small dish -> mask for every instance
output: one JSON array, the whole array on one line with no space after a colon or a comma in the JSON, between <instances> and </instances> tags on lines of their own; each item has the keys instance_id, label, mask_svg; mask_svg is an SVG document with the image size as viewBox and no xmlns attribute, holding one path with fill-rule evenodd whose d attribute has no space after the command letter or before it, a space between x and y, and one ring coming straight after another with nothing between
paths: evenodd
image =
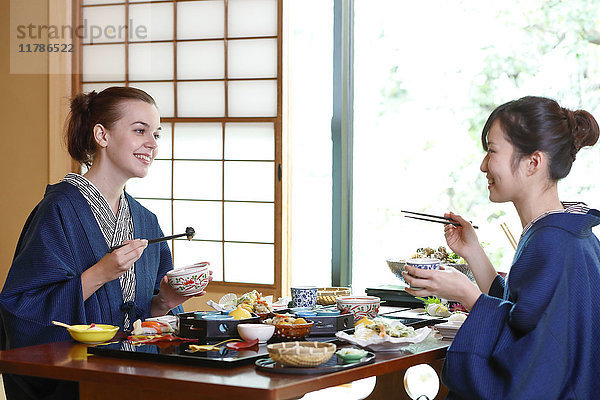
<instances>
[{"instance_id":1,"label":"small dish","mask_svg":"<svg viewBox=\"0 0 600 400\"><path fill-rule=\"evenodd\" d=\"M275 329L275 325L263 324L262 322L257 324L238 324L237 329L242 339L243 339L247 342L254 340L258 340L258 343L265 343L273 336Z\"/></svg>"},{"instance_id":2,"label":"small dish","mask_svg":"<svg viewBox=\"0 0 600 400\"><path fill-rule=\"evenodd\" d=\"M233 320L234 318L233 316L220 314L206 314L208 315L204 315L200 318L207 320Z\"/></svg>"},{"instance_id":3,"label":"small dish","mask_svg":"<svg viewBox=\"0 0 600 400\"><path fill-rule=\"evenodd\" d=\"M316 312L316 316L337 316L341 315L341 312L338 310L321 310Z\"/></svg>"},{"instance_id":4,"label":"small dish","mask_svg":"<svg viewBox=\"0 0 600 400\"><path fill-rule=\"evenodd\" d=\"M67 328L68 331L72 338L79 342L87 344L98 344L106 342L110 340L115 336L119 329L118 326L103 324L94 324L94 328L89 325L73 325L73 328Z\"/></svg>"},{"instance_id":5,"label":"small dish","mask_svg":"<svg viewBox=\"0 0 600 400\"><path fill-rule=\"evenodd\" d=\"M337 351L336 355L345 362L349 363L354 362L358 362L369 353L365 350L353 348L344 348Z\"/></svg>"},{"instance_id":6,"label":"small dish","mask_svg":"<svg viewBox=\"0 0 600 400\"><path fill-rule=\"evenodd\" d=\"M316 311L299 311L295 313L298 317L307 318L318 316Z\"/></svg>"}]
</instances>

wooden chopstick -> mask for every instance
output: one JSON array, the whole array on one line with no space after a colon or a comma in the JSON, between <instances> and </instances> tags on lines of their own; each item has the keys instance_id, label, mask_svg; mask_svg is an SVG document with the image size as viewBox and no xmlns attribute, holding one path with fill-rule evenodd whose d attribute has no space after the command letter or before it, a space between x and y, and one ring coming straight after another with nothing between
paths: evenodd
<instances>
[{"instance_id":1,"label":"wooden chopstick","mask_svg":"<svg viewBox=\"0 0 600 400\"><path fill-rule=\"evenodd\" d=\"M431 222L454 225L455 226L462 226L457 221L451 218L443 216L439 216L428 214L401 210L402 213L407 214L412 214L417 215L422 217L418 217L409 215L404 215L405 217L410 218ZM478 229L478 226L473 225L473 229ZM427 217L429 218L422 218Z\"/></svg>"},{"instance_id":2,"label":"wooden chopstick","mask_svg":"<svg viewBox=\"0 0 600 400\"><path fill-rule=\"evenodd\" d=\"M515 239L510 230L505 222L504 222L500 224L500 226L507 237L510 243L514 250L518 249L517 248L517 243Z\"/></svg>"}]
</instances>

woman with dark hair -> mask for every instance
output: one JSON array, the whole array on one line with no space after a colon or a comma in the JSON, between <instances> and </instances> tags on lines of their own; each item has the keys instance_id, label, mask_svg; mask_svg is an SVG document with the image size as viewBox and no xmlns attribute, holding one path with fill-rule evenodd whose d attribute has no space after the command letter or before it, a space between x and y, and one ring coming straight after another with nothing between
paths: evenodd
<instances>
[{"instance_id":1,"label":"woman with dark hair","mask_svg":"<svg viewBox=\"0 0 600 400\"><path fill-rule=\"evenodd\" d=\"M556 183L567 176L577 153L582 147L595 145L599 135L598 124L592 115L582 110L572 111L561 107L554 100L538 97L525 97L502 105L493 111L483 129L481 141L486 152L480 169L487 176L490 201L495 202L513 202L521 221L523 230L507 280L497 274L481 246L471 223L453 212L445 215L459 222L461 226L445 225L445 236L449 247L468 261L478 286L473 285L466 276L452 268L437 270L423 270L406 266L405 280L412 285L424 289L407 289L412 295L423 296L433 295L460 302L471 312L448 349L443 371L443 380L450 390L449 399L596 399L600 392L600 314L597 310L600 300L600 243L591 230L600 223L600 211L588 208L584 203L560 203Z\"/></svg>"},{"instance_id":2,"label":"woman with dark hair","mask_svg":"<svg viewBox=\"0 0 600 400\"><path fill-rule=\"evenodd\" d=\"M128 87L110 87L99 93L80 94L72 101L66 136L69 153L77 161L90 167L84 175L69 173L60 183L48 186L43 199L29 216L19 239L13 262L0 296L0 313L2 317L2 348L14 348L69 339L66 329L50 324L54 320L75 324L104 323L130 329L135 320L164 315L171 311L182 312L181 304L188 298L177 293L168 285L166 273L173 268L171 254L166 242L149 245L145 239L164 236L154 215L124 191L125 183L132 177L145 177L158 149L157 140L161 129L159 113L152 97L140 90ZM8 398L68 398L77 396L77 387L72 383L3 375ZM111 252L110 248L125 244Z\"/></svg>"}]
</instances>

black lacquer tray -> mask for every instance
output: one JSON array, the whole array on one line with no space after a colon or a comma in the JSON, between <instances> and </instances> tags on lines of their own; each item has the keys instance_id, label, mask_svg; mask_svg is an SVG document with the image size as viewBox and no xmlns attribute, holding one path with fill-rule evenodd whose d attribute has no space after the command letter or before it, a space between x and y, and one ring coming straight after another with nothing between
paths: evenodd
<instances>
[{"instance_id":1,"label":"black lacquer tray","mask_svg":"<svg viewBox=\"0 0 600 400\"><path fill-rule=\"evenodd\" d=\"M225 344L219 345L221 351L211 351L189 352L189 345L194 343L186 343L176 342L153 344L137 345L133 345L128 341L123 341L91 346L88 347L88 352L96 355L130 359L134 359L150 361L171 362L192 365L227 368L228 367L249 364L253 363L256 359L263 357L268 357L268 353L266 345L258 345L250 349L232 350L226 348ZM218 343L213 341L212 345Z\"/></svg>"},{"instance_id":2,"label":"black lacquer tray","mask_svg":"<svg viewBox=\"0 0 600 400\"><path fill-rule=\"evenodd\" d=\"M240 320L207 320L197 316L195 312L177 314L179 331L177 336L188 338L198 339L204 342L212 340L235 338L239 338L237 327L239 324L250 323L260 323L260 317L253 313L253 317Z\"/></svg>"}]
</instances>

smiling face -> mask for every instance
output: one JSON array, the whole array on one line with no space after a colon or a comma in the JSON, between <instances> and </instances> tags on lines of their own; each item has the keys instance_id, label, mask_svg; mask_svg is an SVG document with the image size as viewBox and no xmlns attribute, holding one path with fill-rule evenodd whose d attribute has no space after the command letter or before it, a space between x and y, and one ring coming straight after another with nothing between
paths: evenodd
<instances>
[{"instance_id":1,"label":"smiling face","mask_svg":"<svg viewBox=\"0 0 600 400\"><path fill-rule=\"evenodd\" d=\"M516 164L516 169L513 162L514 148L512 144L507 140L498 121L495 121L490 129L487 137L488 149L480 167L481 171L485 173L488 181L489 199L493 202L505 202L512 201L514 202L522 196L524 192L524 182L522 170L522 160Z\"/></svg>"},{"instance_id":2,"label":"smiling face","mask_svg":"<svg viewBox=\"0 0 600 400\"><path fill-rule=\"evenodd\" d=\"M155 106L143 101L129 100L122 103L123 112L121 118L109 129L98 125L94 128L102 131L102 135L98 143L103 150L101 158L104 169L109 171L117 179L126 180L133 177L145 177L153 160L157 154L158 147L157 140L161 129L159 113Z\"/></svg>"}]
</instances>

